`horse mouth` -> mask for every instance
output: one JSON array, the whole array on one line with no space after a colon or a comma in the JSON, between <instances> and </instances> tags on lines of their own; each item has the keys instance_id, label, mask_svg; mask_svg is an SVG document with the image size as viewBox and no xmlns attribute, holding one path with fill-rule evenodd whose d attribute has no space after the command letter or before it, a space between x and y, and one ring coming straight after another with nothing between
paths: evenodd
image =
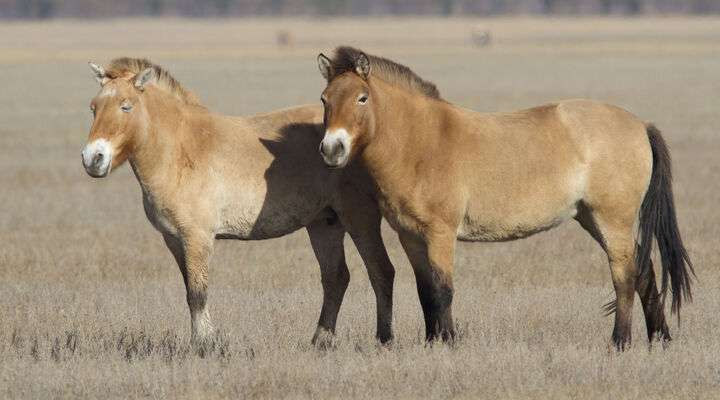
<instances>
[{"instance_id":1,"label":"horse mouth","mask_svg":"<svg viewBox=\"0 0 720 400\"><path fill-rule=\"evenodd\" d=\"M328 164L326 161L326 167L331 170L339 170L344 168L347 164L347 162L343 162L332 164Z\"/></svg>"},{"instance_id":2,"label":"horse mouth","mask_svg":"<svg viewBox=\"0 0 720 400\"><path fill-rule=\"evenodd\" d=\"M95 178L106 178L109 173L109 168L104 171L97 171L89 169L86 169L86 172L90 177Z\"/></svg>"}]
</instances>

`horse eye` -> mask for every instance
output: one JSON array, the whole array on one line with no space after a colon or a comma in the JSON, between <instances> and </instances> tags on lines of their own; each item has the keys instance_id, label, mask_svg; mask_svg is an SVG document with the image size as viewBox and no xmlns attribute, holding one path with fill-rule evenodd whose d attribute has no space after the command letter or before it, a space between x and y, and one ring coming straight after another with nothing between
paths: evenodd
<instances>
[{"instance_id":1,"label":"horse eye","mask_svg":"<svg viewBox=\"0 0 720 400\"><path fill-rule=\"evenodd\" d=\"M358 99L358 103L362 105L366 104L368 99L368 96L366 95L361 95Z\"/></svg>"},{"instance_id":2,"label":"horse eye","mask_svg":"<svg viewBox=\"0 0 720 400\"><path fill-rule=\"evenodd\" d=\"M131 111L132 109L132 105L127 103L122 105L121 106L121 110L126 113Z\"/></svg>"}]
</instances>

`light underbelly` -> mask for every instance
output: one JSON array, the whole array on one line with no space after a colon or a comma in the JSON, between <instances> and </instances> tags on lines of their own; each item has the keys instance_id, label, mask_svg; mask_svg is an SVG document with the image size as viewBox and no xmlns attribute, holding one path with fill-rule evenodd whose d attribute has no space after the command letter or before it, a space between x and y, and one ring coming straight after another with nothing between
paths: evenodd
<instances>
[{"instance_id":1,"label":"light underbelly","mask_svg":"<svg viewBox=\"0 0 720 400\"><path fill-rule=\"evenodd\" d=\"M502 188L497 188L495 193L486 192L474 198L470 198L462 222L458 228L457 239L465 241L507 241L526 237L555 227L577 215L579 205L585 196L587 171L584 165L581 164L561 175L551 176L547 174L526 182L522 185L510 184Z\"/></svg>"},{"instance_id":2,"label":"light underbelly","mask_svg":"<svg viewBox=\"0 0 720 400\"><path fill-rule=\"evenodd\" d=\"M326 205L318 199L304 203L280 204L259 204L255 206L243 206L229 207L222 210L218 225L215 230L216 238L221 239L260 240L284 236L306 226L314 219L321 215Z\"/></svg>"},{"instance_id":3,"label":"light underbelly","mask_svg":"<svg viewBox=\"0 0 720 400\"><path fill-rule=\"evenodd\" d=\"M489 213L467 214L458 228L457 239L463 241L472 241L493 242L514 240L530 236L537 233L551 229L576 216L577 212L577 201L553 210L516 210L500 215Z\"/></svg>"},{"instance_id":4,"label":"light underbelly","mask_svg":"<svg viewBox=\"0 0 720 400\"><path fill-rule=\"evenodd\" d=\"M215 232L216 238L221 239L256 240L261 240L279 237L295 231L301 228L305 225L304 220L298 216L293 218L292 216L285 215L274 218L260 214L255 216L247 215L240 216L236 218L226 219L222 224Z\"/></svg>"}]
</instances>

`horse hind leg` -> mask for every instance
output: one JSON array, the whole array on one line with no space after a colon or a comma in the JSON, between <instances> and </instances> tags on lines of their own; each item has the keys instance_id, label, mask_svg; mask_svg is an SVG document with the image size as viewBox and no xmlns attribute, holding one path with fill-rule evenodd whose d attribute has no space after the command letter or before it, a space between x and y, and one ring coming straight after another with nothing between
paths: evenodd
<instances>
[{"instance_id":1,"label":"horse hind leg","mask_svg":"<svg viewBox=\"0 0 720 400\"><path fill-rule=\"evenodd\" d=\"M323 302L320 316L316 330L311 343L319 348L328 348L333 346L337 318L350 278L348 268L346 264L344 249L344 241L345 229L335 215L331 218L319 218L311 223L307 228L312 248L320 266L322 288L323 286Z\"/></svg>"},{"instance_id":2,"label":"horse hind leg","mask_svg":"<svg viewBox=\"0 0 720 400\"><path fill-rule=\"evenodd\" d=\"M388 344L393 340L392 325L393 290L395 271L394 267L388 256L381 234L381 223L382 217L376 202L370 197L352 187L347 186L343 188L341 202L336 206L339 210L339 215L367 269L369 279L376 297L376 338L382 344Z\"/></svg>"},{"instance_id":3,"label":"horse hind leg","mask_svg":"<svg viewBox=\"0 0 720 400\"><path fill-rule=\"evenodd\" d=\"M651 343L654 339L665 341L671 340L671 336L666 322L664 309L656 283L655 274L652 263L648 267L640 271L635 281L635 290L639 295L642 305L647 331L648 339ZM599 243L603 250L607 252L604 236L596 222L592 213L584 204L580 205L576 219L587 232ZM613 300L604 307L608 315L615 313L617 306L617 301ZM637 255L637 243L635 249Z\"/></svg>"},{"instance_id":4,"label":"horse hind leg","mask_svg":"<svg viewBox=\"0 0 720 400\"><path fill-rule=\"evenodd\" d=\"M632 319L632 309L636 287L637 269L634 257L635 242L633 232L633 218L618 218L618 216L605 215L595 210L591 211L587 206L581 206L575 219L580 223L602 247L607 254L614 288L616 293L616 299L613 307L609 307L610 312L614 311L615 321L612 337L613 343L617 350L623 351L630 346L632 339L631 335Z\"/></svg>"}]
</instances>

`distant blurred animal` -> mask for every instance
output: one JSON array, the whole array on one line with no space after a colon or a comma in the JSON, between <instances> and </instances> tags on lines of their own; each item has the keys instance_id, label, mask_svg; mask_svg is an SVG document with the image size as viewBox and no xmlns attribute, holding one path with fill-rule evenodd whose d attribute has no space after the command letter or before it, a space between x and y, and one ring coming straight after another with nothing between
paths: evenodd
<instances>
[{"instance_id":1,"label":"distant blurred animal","mask_svg":"<svg viewBox=\"0 0 720 400\"><path fill-rule=\"evenodd\" d=\"M279 30L276 35L276 42L279 47L289 47L293 46L294 42L291 32L290 32L286 30Z\"/></svg>"},{"instance_id":2,"label":"distant blurred animal","mask_svg":"<svg viewBox=\"0 0 720 400\"><path fill-rule=\"evenodd\" d=\"M471 40L473 45L478 47L482 47L489 46L492 41L492 36L490 31L485 29L477 28L471 32Z\"/></svg>"}]
</instances>

